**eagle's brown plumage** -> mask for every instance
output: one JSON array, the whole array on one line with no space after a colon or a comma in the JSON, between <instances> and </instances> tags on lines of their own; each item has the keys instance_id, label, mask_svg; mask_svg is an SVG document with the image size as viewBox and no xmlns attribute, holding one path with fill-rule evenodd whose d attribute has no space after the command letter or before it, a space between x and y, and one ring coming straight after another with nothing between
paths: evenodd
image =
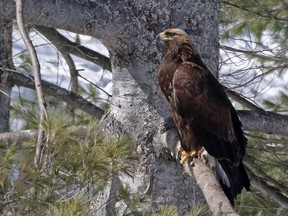
<instances>
[{"instance_id":1,"label":"eagle's brown plumage","mask_svg":"<svg viewBox=\"0 0 288 216\"><path fill-rule=\"evenodd\" d=\"M226 194L232 203L237 194L240 193L243 187L249 190L250 183L242 162L245 152L247 141L243 133L242 125L233 106L216 78L212 75L199 56L189 38L188 34L180 29L168 29L161 33L161 38L165 41L168 48L166 53L160 65L158 73L158 83L167 100L171 105L173 117L176 126L180 137L182 149L186 152L198 152L203 146L208 153L218 159L218 166L217 173L221 184Z\"/></svg>"}]
</instances>

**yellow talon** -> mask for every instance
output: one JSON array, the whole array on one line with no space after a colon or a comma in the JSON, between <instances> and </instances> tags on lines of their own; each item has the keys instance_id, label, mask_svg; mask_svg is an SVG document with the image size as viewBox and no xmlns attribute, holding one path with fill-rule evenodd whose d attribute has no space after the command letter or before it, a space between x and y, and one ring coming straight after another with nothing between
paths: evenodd
<instances>
[{"instance_id":1,"label":"yellow talon","mask_svg":"<svg viewBox=\"0 0 288 216\"><path fill-rule=\"evenodd\" d=\"M195 157L196 156L196 152L195 151L191 151L185 152L187 151L182 151L182 155L181 159L180 164L184 164L186 160L190 157Z\"/></svg>"},{"instance_id":2,"label":"yellow talon","mask_svg":"<svg viewBox=\"0 0 288 216\"><path fill-rule=\"evenodd\" d=\"M189 157L197 157L197 151L187 151L183 150L183 149L180 144L178 146L177 144L177 149L178 155L177 153L177 158L180 158L180 164L182 164L183 165ZM181 158L180 156L181 154Z\"/></svg>"}]
</instances>

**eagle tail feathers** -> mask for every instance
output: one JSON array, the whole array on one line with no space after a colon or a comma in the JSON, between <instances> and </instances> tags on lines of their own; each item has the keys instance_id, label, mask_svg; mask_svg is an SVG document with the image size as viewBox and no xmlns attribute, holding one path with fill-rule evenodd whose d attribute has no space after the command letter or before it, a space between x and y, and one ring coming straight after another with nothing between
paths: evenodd
<instances>
[{"instance_id":1,"label":"eagle tail feathers","mask_svg":"<svg viewBox=\"0 0 288 216\"><path fill-rule=\"evenodd\" d=\"M216 174L218 179L225 194L233 206L234 206L234 200L238 194L240 194L243 188L245 188L247 192L248 191L250 190L250 182L246 171L242 162L242 161L237 165L234 163L230 161L226 160L216 160Z\"/></svg>"}]
</instances>

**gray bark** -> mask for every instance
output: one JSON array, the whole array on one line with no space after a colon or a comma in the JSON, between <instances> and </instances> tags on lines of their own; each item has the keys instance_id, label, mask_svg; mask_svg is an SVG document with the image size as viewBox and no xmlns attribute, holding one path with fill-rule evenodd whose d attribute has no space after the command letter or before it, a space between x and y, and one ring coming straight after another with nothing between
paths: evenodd
<instances>
[{"instance_id":1,"label":"gray bark","mask_svg":"<svg viewBox=\"0 0 288 216\"><path fill-rule=\"evenodd\" d=\"M0 83L0 132L5 132L9 131L10 106L10 98L12 86L8 81L9 72L9 69L14 69L14 66L12 60L12 21L10 20L6 20L0 19L0 33L1 31L0 38L0 78L1 76Z\"/></svg>"},{"instance_id":2,"label":"gray bark","mask_svg":"<svg viewBox=\"0 0 288 216\"><path fill-rule=\"evenodd\" d=\"M261 131L270 134L275 134L288 135L288 116L286 115L281 115L273 112L265 111L247 111L241 110L243 111L238 111L238 113L244 126L244 130L255 131Z\"/></svg>"},{"instance_id":3,"label":"gray bark","mask_svg":"<svg viewBox=\"0 0 288 216\"><path fill-rule=\"evenodd\" d=\"M208 1L197 0L191 1L174 1L170 0L150 1L133 1L123 0L99 1L95 2L62 0L55 1L49 0L24 0L24 18L26 23L64 29L75 32L94 36L101 40L108 48L111 56L111 62L113 77L113 93L111 107L103 121L106 131L113 131L113 133L127 133L135 142L140 159L139 164L135 165L136 173L133 179L125 178L120 179L129 183L134 192L148 196L149 200L143 207L147 210L156 209L162 204L170 204L178 207L181 213L191 210L193 202L205 202L203 195L193 179L182 174L183 170L175 161L165 147L173 148L178 138L166 132L174 127L170 120L170 112L167 105L159 91L155 74L157 70L163 49L155 40L158 33L168 27L179 27L183 29L187 29L198 51L211 71L217 76L218 68L218 17L220 6L220 0ZM10 19L14 18L15 11L12 0L0 1L0 16ZM103 214L110 215L104 209Z\"/></svg>"}]
</instances>

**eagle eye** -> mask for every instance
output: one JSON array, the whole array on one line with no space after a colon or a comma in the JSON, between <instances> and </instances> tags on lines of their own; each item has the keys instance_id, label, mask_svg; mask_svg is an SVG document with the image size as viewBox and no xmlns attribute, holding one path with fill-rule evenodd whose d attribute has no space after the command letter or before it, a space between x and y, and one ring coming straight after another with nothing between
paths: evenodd
<instances>
[{"instance_id":1,"label":"eagle eye","mask_svg":"<svg viewBox=\"0 0 288 216\"><path fill-rule=\"evenodd\" d=\"M171 37L177 35L175 33L167 32L166 31L166 35Z\"/></svg>"}]
</instances>

